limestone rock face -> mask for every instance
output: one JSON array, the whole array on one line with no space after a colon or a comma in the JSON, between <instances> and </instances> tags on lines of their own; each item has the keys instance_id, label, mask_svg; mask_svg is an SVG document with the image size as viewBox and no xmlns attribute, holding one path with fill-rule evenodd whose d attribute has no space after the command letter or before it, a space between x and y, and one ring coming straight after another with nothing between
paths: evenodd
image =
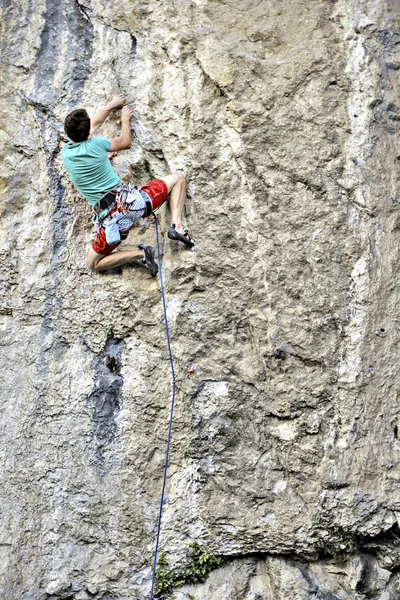
<instances>
[{"instance_id":1,"label":"limestone rock face","mask_svg":"<svg viewBox=\"0 0 400 600\"><path fill-rule=\"evenodd\" d=\"M138 600L148 599L169 412L171 383L159 285L139 264L101 274L88 271L84 259L93 235L89 208L67 179L59 153L66 140L62 124L67 112L84 105L91 115L117 93L125 94L135 109L133 147L111 159L122 179L140 184L178 169L189 179L186 221L197 244L192 253L167 240L168 207L161 210L163 267L176 372L180 380L195 365L195 376L179 382L161 544L172 567L184 566L191 541L233 560L202 584L176 591L178 600L323 600L400 599L400 513L399 237L400 4L387 0L39 0L1 1L0 205L1 241L0 597L5 600ZM141 222L122 247L155 242L154 226ZM119 135L118 114L112 115L100 133L106 137Z\"/></svg>"}]
</instances>

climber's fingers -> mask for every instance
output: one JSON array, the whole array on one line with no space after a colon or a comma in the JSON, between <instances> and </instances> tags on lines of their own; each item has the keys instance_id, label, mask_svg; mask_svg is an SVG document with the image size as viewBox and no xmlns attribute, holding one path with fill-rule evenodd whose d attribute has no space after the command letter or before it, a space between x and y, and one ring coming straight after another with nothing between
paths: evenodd
<instances>
[{"instance_id":1,"label":"climber's fingers","mask_svg":"<svg viewBox=\"0 0 400 600\"><path fill-rule=\"evenodd\" d=\"M112 99L111 103L115 109L119 109L126 105L127 103L127 101L124 95L120 94L115 96L114 95L113 101Z\"/></svg>"}]
</instances>

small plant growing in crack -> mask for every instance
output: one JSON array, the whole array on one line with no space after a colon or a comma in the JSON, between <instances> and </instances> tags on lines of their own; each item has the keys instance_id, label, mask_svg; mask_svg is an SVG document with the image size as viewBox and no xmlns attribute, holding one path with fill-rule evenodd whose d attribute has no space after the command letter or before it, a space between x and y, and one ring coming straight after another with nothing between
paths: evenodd
<instances>
[{"instance_id":1,"label":"small plant growing in crack","mask_svg":"<svg viewBox=\"0 0 400 600\"><path fill-rule=\"evenodd\" d=\"M337 562L344 562L348 556L349 552L353 551L357 546L357 536L353 533L346 532L341 528L336 525L333 529L333 532L337 539L339 546L335 550L333 554L333 559Z\"/></svg>"},{"instance_id":2,"label":"small plant growing in crack","mask_svg":"<svg viewBox=\"0 0 400 600\"><path fill-rule=\"evenodd\" d=\"M155 597L161 600L173 600L172 589L188 584L203 583L208 577L210 572L227 564L228 559L206 551L205 547L194 541L190 546L191 555L191 559L188 565L178 570L170 569L166 558L165 553L161 553L155 578Z\"/></svg>"}]
</instances>

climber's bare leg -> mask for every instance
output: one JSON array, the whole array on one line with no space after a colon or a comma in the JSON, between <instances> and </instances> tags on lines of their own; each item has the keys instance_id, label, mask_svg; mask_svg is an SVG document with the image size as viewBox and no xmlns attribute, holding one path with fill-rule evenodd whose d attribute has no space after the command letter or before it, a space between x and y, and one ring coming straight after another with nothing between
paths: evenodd
<instances>
[{"instance_id":1,"label":"climber's bare leg","mask_svg":"<svg viewBox=\"0 0 400 600\"><path fill-rule=\"evenodd\" d=\"M114 268L144 258L144 251L140 249L116 252L105 256L95 252L91 247L87 256L87 264L88 268L97 271Z\"/></svg>"},{"instance_id":2,"label":"climber's bare leg","mask_svg":"<svg viewBox=\"0 0 400 600\"><path fill-rule=\"evenodd\" d=\"M178 232L184 233L184 229L182 221L182 214L183 208L186 198L186 178L182 173L178 172L173 173L161 178L166 184L170 193L170 200L169 198L171 213L171 222L174 223Z\"/></svg>"}]
</instances>

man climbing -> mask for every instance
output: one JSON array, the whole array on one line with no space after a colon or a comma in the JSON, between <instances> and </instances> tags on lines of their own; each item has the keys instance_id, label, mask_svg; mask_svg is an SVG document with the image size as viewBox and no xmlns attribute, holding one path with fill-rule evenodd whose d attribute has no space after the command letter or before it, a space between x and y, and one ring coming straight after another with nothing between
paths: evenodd
<instances>
[{"instance_id":1,"label":"man climbing","mask_svg":"<svg viewBox=\"0 0 400 600\"><path fill-rule=\"evenodd\" d=\"M87 267L96 271L113 268L142 259L153 277L158 273L158 266L154 259L154 250L152 246L139 245L137 249L112 253L127 236L131 227L141 217L148 216L165 202L170 193L170 204L172 223L167 236L191 247L195 244L182 224L182 212L186 196L186 180L183 174L176 172L159 179L149 181L139 190L134 185L122 183L106 153L130 148L132 140L130 122L134 112L127 106L125 97L119 94L91 119L85 109L74 110L67 116L64 123L65 131L70 140L62 149L61 154L65 168L70 179L80 193L94 209L96 215L97 233L87 256ZM93 136L114 109L121 109L121 133L119 137L108 139Z\"/></svg>"}]
</instances>

